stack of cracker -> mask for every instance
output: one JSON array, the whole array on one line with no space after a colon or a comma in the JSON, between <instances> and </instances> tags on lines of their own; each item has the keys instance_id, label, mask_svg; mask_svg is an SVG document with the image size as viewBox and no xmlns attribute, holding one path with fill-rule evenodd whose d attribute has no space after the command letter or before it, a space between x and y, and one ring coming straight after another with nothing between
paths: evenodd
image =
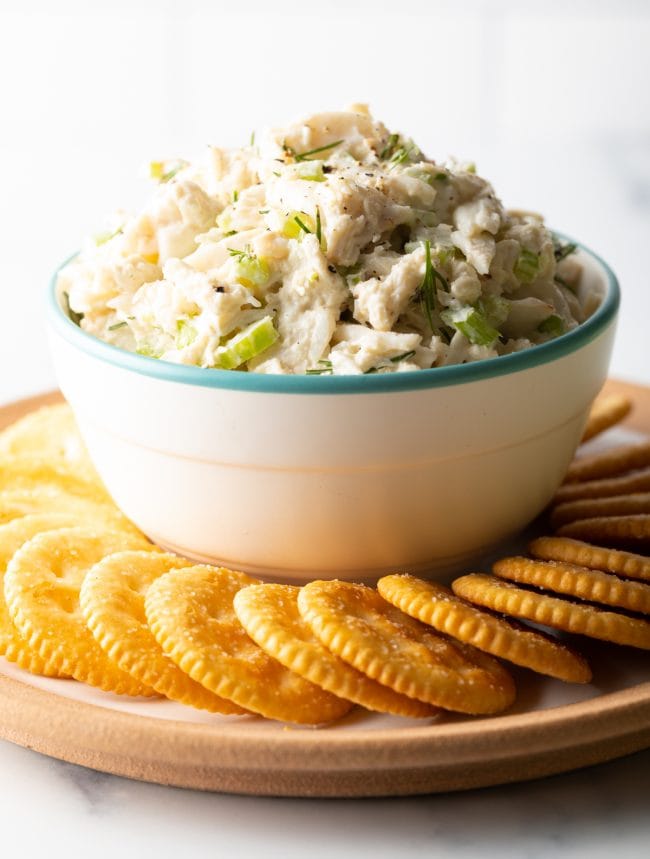
<instances>
[{"instance_id":1,"label":"stack of cracker","mask_svg":"<svg viewBox=\"0 0 650 859\"><path fill-rule=\"evenodd\" d=\"M117 694L160 697L228 716L259 716L302 724L321 724L339 719L355 707L417 718L432 718L444 710L481 716L506 710L515 698L515 681L500 659L567 682L588 683L593 675L585 659L555 635L521 623L517 617L552 628L650 649L650 583L650 559L628 551L591 545L566 535L566 528L606 520L606 538L647 540L647 494L592 495L594 485L636 479L650 470L650 445L643 444L575 462L551 516L561 534L536 540L530 546L531 557L503 558L494 565L492 576L470 573L448 587L399 574L382 577L376 589L344 581L314 581L301 588L260 582L243 573L189 561L155 547L115 506L90 463L69 408L62 404L33 413L0 434L0 654L32 673L77 680ZM595 410L596 429L612 425L612 409ZM588 494L565 496L589 488Z\"/></svg>"}]
</instances>

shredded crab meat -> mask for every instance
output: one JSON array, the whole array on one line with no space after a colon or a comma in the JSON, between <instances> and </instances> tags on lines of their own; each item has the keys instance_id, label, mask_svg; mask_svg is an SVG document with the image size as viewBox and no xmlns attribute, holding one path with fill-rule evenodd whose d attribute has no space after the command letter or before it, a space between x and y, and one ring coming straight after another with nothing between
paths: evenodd
<instances>
[{"instance_id":1,"label":"shredded crab meat","mask_svg":"<svg viewBox=\"0 0 650 859\"><path fill-rule=\"evenodd\" d=\"M239 372L328 375L403 372L486 359L531 347L574 329L597 307L597 299L580 297L581 266L571 247L559 242L536 214L507 211L485 179L469 163L432 161L409 137L387 130L362 104L345 111L316 114L284 127L265 130L240 149L226 150L212 145L200 161L152 162L151 174L159 184L149 203L135 215L120 214L116 228L87 242L79 255L61 271L58 284L73 317L88 332L114 345L156 359L211 368L231 369L235 345Z\"/></svg>"}]
</instances>

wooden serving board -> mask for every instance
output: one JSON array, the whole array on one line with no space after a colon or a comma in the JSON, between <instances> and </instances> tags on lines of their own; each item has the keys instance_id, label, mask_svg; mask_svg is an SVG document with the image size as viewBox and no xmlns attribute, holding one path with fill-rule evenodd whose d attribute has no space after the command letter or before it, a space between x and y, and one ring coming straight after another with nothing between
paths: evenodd
<instances>
[{"instance_id":1,"label":"wooden serving board","mask_svg":"<svg viewBox=\"0 0 650 859\"><path fill-rule=\"evenodd\" d=\"M294 727L252 717L220 717L167 701L130 699L105 693L72 681L33 677L0 658L0 737L57 758L126 777L183 787L256 795L349 797L403 795L475 788L549 775L608 760L650 746L650 656L644 652L582 640L579 645L594 667L594 684L578 687L518 670L514 671L519 695L515 707L503 716L472 719L451 715L425 722L356 711L333 726L316 729ZM650 389L609 381L606 388L630 395L636 407L624 426L632 430L650 432ZM54 393L5 406L0 412L0 428L40 405L60 400Z\"/></svg>"}]
</instances>

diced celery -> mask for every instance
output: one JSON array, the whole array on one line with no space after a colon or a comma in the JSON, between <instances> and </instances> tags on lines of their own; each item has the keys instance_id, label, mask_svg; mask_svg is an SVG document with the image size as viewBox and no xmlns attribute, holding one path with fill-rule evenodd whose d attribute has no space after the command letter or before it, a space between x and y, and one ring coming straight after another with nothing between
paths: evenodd
<instances>
[{"instance_id":1,"label":"diced celery","mask_svg":"<svg viewBox=\"0 0 650 859\"><path fill-rule=\"evenodd\" d=\"M149 177L161 183L169 182L181 169L187 166L187 162L182 159L177 159L169 166L169 162L157 161L150 162L149 169Z\"/></svg>"},{"instance_id":2,"label":"diced celery","mask_svg":"<svg viewBox=\"0 0 650 859\"><path fill-rule=\"evenodd\" d=\"M500 333L491 326L483 313L470 305L456 310L445 310L440 314L443 322L457 329L471 343L475 345L486 346L490 345L498 339Z\"/></svg>"},{"instance_id":3,"label":"diced celery","mask_svg":"<svg viewBox=\"0 0 650 859\"><path fill-rule=\"evenodd\" d=\"M540 262L539 255L523 247L520 252L514 267L514 274L519 280L525 283L531 283L535 278L539 271Z\"/></svg>"},{"instance_id":4,"label":"diced celery","mask_svg":"<svg viewBox=\"0 0 650 859\"><path fill-rule=\"evenodd\" d=\"M228 233L232 228L232 211L230 208L226 208L218 215L216 219L216 223L217 227L225 233Z\"/></svg>"},{"instance_id":5,"label":"diced celery","mask_svg":"<svg viewBox=\"0 0 650 859\"><path fill-rule=\"evenodd\" d=\"M234 369L268 349L277 339L279 335L275 328L271 317L267 316L248 326L238 334L231 338L224 346L217 350L215 367L223 369Z\"/></svg>"},{"instance_id":6,"label":"diced celery","mask_svg":"<svg viewBox=\"0 0 650 859\"><path fill-rule=\"evenodd\" d=\"M162 356L162 351L158 348L154 347L149 343L143 340L136 349L136 352L141 355L147 357L158 359Z\"/></svg>"},{"instance_id":7,"label":"diced celery","mask_svg":"<svg viewBox=\"0 0 650 859\"><path fill-rule=\"evenodd\" d=\"M451 246L443 247L445 246L436 246L433 250L433 254L436 258L440 266L445 266L455 255L455 247Z\"/></svg>"},{"instance_id":8,"label":"diced celery","mask_svg":"<svg viewBox=\"0 0 650 859\"><path fill-rule=\"evenodd\" d=\"M282 234L287 238L294 239L298 239L306 232L310 232L314 233L316 230L316 223L312 217L303 212L293 211L287 215L282 228ZM306 231L301 224L301 223L308 229Z\"/></svg>"},{"instance_id":9,"label":"diced celery","mask_svg":"<svg viewBox=\"0 0 650 859\"><path fill-rule=\"evenodd\" d=\"M238 282L255 293L259 287L264 286L268 281L270 274L270 269L266 260L253 254L247 246L245 251L228 248L229 252L236 260L235 268Z\"/></svg>"},{"instance_id":10,"label":"diced celery","mask_svg":"<svg viewBox=\"0 0 650 859\"><path fill-rule=\"evenodd\" d=\"M486 318L491 326L498 328L507 320L510 310L510 301L500 296L489 295L480 299L478 303L478 309Z\"/></svg>"},{"instance_id":11,"label":"diced celery","mask_svg":"<svg viewBox=\"0 0 650 859\"><path fill-rule=\"evenodd\" d=\"M557 337L565 333L565 325L563 319L557 315L551 315L540 324L537 330L542 333L548 334L552 337Z\"/></svg>"},{"instance_id":12,"label":"diced celery","mask_svg":"<svg viewBox=\"0 0 650 859\"><path fill-rule=\"evenodd\" d=\"M94 238L95 245L99 246L105 244L116 236L122 233L123 227L121 226L113 231L106 231L95 235Z\"/></svg>"},{"instance_id":13,"label":"diced celery","mask_svg":"<svg viewBox=\"0 0 650 859\"><path fill-rule=\"evenodd\" d=\"M321 182L325 181L325 176L323 170L323 161L313 160L315 161L302 161L294 165L293 172L295 177L303 180Z\"/></svg>"},{"instance_id":14,"label":"diced celery","mask_svg":"<svg viewBox=\"0 0 650 859\"><path fill-rule=\"evenodd\" d=\"M199 334L196 329L188 320L182 319L178 319L176 325L177 332L175 339L175 344L177 349L182 349L187 347L192 344Z\"/></svg>"}]
</instances>

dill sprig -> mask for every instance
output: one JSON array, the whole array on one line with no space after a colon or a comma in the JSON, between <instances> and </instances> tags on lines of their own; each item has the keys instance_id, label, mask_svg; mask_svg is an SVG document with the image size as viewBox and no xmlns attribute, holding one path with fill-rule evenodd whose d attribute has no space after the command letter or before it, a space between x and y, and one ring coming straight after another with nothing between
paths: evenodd
<instances>
[{"instance_id":1,"label":"dill sprig","mask_svg":"<svg viewBox=\"0 0 650 859\"><path fill-rule=\"evenodd\" d=\"M292 154L296 162L306 161L311 156L336 148L345 141L342 138L329 144L299 153L295 152L295 150L291 150L290 154ZM291 147L285 147L285 151Z\"/></svg>"},{"instance_id":2,"label":"dill sprig","mask_svg":"<svg viewBox=\"0 0 650 859\"><path fill-rule=\"evenodd\" d=\"M448 290L449 286L447 281L433 266L431 260L431 253L430 240L424 241L425 251L425 271L423 281L419 290L421 305L426 316L432 333L434 332L433 315L436 305L436 282L438 282L443 289Z\"/></svg>"},{"instance_id":3,"label":"dill sprig","mask_svg":"<svg viewBox=\"0 0 650 859\"><path fill-rule=\"evenodd\" d=\"M411 350L404 353L393 357L389 359L391 363L398 363L403 360L407 360L414 356L416 351Z\"/></svg>"},{"instance_id":4,"label":"dill sprig","mask_svg":"<svg viewBox=\"0 0 650 859\"><path fill-rule=\"evenodd\" d=\"M256 258L254 253L253 253L250 245L246 244L243 250L239 250L234 248L227 248L228 252L231 257L235 257L242 261L246 259L250 260L254 260Z\"/></svg>"},{"instance_id":5,"label":"dill sprig","mask_svg":"<svg viewBox=\"0 0 650 859\"><path fill-rule=\"evenodd\" d=\"M307 234L312 234L312 230L307 226L299 216L300 215L295 215L294 220L299 227Z\"/></svg>"},{"instance_id":6,"label":"dill sprig","mask_svg":"<svg viewBox=\"0 0 650 859\"><path fill-rule=\"evenodd\" d=\"M395 151L390 158L390 162L389 169L392 170L393 168L406 161L409 157L414 148L413 143L408 145L399 147Z\"/></svg>"},{"instance_id":7,"label":"dill sprig","mask_svg":"<svg viewBox=\"0 0 650 859\"><path fill-rule=\"evenodd\" d=\"M321 358L318 362L318 367L306 370L306 375L314 375L333 374L332 362Z\"/></svg>"},{"instance_id":8,"label":"dill sprig","mask_svg":"<svg viewBox=\"0 0 650 859\"><path fill-rule=\"evenodd\" d=\"M570 255L577 251L577 245L573 243L562 244L558 239L554 239L554 255L557 264Z\"/></svg>"},{"instance_id":9,"label":"dill sprig","mask_svg":"<svg viewBox=\"0 0 650 859\"><path fill-rule=\"evenodd\" d=\"M381 160L384 160L391 157L399 141L399 134L394 133L389 136L386 146L381 151L379 156Z\"/></svg>"}]
</instances>

